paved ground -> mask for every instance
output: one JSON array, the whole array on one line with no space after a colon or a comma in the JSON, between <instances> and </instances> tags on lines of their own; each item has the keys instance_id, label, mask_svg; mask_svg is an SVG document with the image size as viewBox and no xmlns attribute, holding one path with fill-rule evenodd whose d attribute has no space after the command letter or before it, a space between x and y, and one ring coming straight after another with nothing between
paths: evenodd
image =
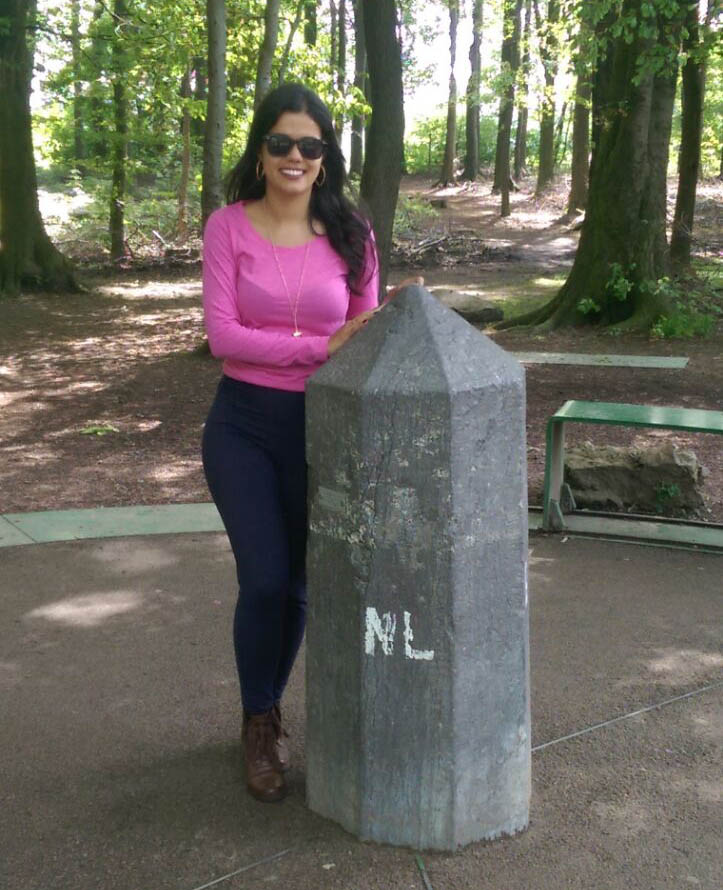
<instances>
[{"instance_id":1,"label":"paved ground","mask_svg":"<svg viewBox=\"0 0 723 890\"><path fill-rule=\"evenodd\" d=\"M246 796L239 766L237 692L229 636L235 575L225 539L214 532L8 546L0 549L0 681L3 706L0 721L0 886L25 890L196 890L248 890L275 886L298 890L425 890L414 851L362 843L309 811L304 806L303 658L294 673L286 707L295 757L290 798L276 806L260 805ZM429 890L494 890L716 888L720 885L722 691L721 623L721 556L579 539L531 538L531 639L534 790L529 831L517 838L470 846L453 855L422 853ZM676 701L540 749L549 741L671 699Z\"/></svg>"}]
</instances>

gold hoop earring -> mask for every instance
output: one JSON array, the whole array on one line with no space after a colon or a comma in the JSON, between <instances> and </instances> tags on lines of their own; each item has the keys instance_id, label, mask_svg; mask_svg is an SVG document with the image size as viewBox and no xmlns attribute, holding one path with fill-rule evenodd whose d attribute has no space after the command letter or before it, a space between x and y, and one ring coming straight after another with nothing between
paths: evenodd
<instances>
[{"instance_id":1,"label":"gold hoop earring","mask_svg":"<svg viewBox=\"0 0 723 890\"><path fill-rule=\"evenodd\" d=\"M322 163L320 168L320 172L316 179L314 184L318 187L322 187L326 180L326 171ZM318 177L321 176L321 179Z\"/></svg>"},{"instance_id":2,"label":"gold hoop earring","mask_svg":"<svg viewBox=\"0 0 723 890\"><path fill-rule=\"evenodd\" d=\"M256 177L260 182L264 177L264 173L261 160L259 159L256 166Z\"/></svg>"}]
</instances>

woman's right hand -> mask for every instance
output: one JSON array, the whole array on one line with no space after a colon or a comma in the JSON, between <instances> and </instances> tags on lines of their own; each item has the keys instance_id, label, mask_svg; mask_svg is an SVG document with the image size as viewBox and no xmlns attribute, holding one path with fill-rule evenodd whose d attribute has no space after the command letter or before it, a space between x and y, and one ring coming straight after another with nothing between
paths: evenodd
<instances>
[{"instance_id":1,"label":"woman's right hand","mask_svg":"<svg viewBox=\"0 0 723 890\"><path fill-rule=\"evenodd\" d=\"M374 315L377 310L373 309L359 314L347 322L330 337L328 345L328 353L330 357L335 353L356 333L364 326L368 323L369 319Z\"/></svg>"}]
</instances>

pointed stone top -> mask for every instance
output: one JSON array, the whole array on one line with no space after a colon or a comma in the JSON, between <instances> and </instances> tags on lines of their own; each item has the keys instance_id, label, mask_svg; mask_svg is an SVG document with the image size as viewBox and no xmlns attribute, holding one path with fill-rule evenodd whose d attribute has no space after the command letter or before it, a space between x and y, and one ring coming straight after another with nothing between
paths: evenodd
<instances>
[{"instance_id":1,"label":"pointed stone top","mask_svg":"<svg viewBox=\"0 0 723 890\"><path fill-rule=\"evenodd\" d=\"M414 285L405 288L373 317L365 328L357 334L310 379L309 387L324 386L352 392L373 391L404 394L449 392L455 393L497 386L522 385L525 373L519 362L452 310L446 307L422 286Z\"/></svg>"}]
</instances>

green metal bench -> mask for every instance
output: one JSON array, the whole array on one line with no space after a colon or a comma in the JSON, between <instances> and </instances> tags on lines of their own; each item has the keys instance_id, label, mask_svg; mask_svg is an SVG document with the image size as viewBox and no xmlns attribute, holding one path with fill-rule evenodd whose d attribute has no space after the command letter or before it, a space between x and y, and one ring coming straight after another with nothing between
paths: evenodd
<instances>
[{"instance_id":1,"label":"green metal bench","mask_svg":"<svg viewBox=\"0 0 723 890\"><path fill-rule=\"evenodd\" d=\"M573 422L663 428L692 432L723 434L723 411L618 403L612 403L569 400L548 421L546 433L546 458L543 503L543 529L557 530L565 528L561 504L564 466L564 428L566 423Z\"/></svg>"}]
</instances>

